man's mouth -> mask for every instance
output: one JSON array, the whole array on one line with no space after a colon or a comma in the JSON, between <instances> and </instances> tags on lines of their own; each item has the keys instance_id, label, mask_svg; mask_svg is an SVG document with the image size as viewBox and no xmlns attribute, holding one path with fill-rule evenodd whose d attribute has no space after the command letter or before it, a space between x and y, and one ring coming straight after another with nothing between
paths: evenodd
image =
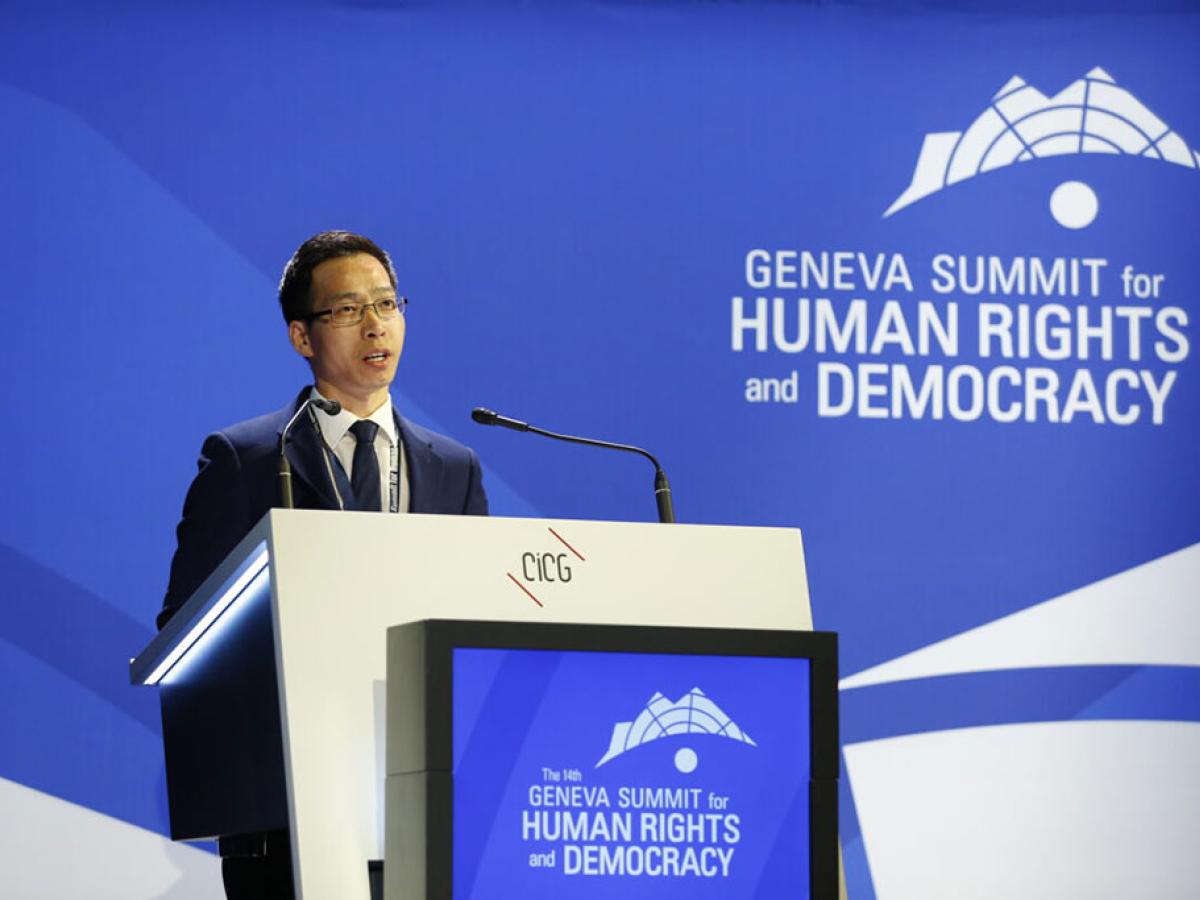
<instances>
[{"instance_id":1,"label":"man's mouth","mask_svg":"<svg viewBox=\"0 0 1200 900\"><path fill-rule=\"evenodd\" d=\"M387 351L377 351L363 356L363 360L370 363L378 363L385 362L391 354Z\"/></svg>"}]
</instances>

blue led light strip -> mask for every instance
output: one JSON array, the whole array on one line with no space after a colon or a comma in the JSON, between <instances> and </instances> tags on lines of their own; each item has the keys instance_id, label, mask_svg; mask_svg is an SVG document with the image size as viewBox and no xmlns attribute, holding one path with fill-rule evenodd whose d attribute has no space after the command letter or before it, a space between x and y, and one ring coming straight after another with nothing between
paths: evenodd
<instances>
[{"instance_id":1,"label":"blue led light strip","mask_svg":"<svg viewBox=\"0 0 1200 900\"><path fill-rule=\"evenodd\" d=\"M254 596L253 588L269 575L269 552L264 542L255 554L247 560L236 575L221 592L215 595L207 609L186 629L172 639L165 648L156 648L153 642L145 653L131 664L134 683L146 685L158 685L179 662L214 630L215 626L242 597ZM152 667L147 675L139 676L137 671L146 667L148 661ZM152 660L165 650L165 654L155 665ZM142 661L147 657L151 657L146 663Z\"/></svg>"}]
</instances>

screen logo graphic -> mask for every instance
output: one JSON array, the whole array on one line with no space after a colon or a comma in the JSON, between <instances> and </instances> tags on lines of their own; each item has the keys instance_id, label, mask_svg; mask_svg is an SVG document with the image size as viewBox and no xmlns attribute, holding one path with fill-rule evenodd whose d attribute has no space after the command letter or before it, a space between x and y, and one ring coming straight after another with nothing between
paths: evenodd
<instances>
[{"instance_id":1,"label":"screen logo graphic","mask_svg":"<svg viewBox=\"0 0 1200 900\"><path fill-rule=\"evenodd\" d=\"M948 186L989 171L1038 158L1078 154L1108 154L1137 156L1172 163L1194 169L1200 168L1200 154L1103 69L1098 66L1050 98L1017 76L1013 76L965 131L929 133L925 136L909 187L885 210L884 218ZM1054 218L1065 228L1080 229L1092 223L1098 211L1098 199L1091 187L1077 180L1060 183L1049 200Z\"/></svg>"},{"instance_id":2,"label":"screen logo graphic","mask_svg":"<svg viewBox=\"0 0 1200 900\"><path fill-rule=\"evenodd\" d=\"M482 900L522 898L717 900L809 896L812 758L811 659L742 655L733 644L730 655L648 649L605 651L603 641L625 637L606 630L571 638L586 650L511 649L462 647L454 648L454 896ZM725 709L753 731L753 740ZM701 686L719 686L712 697Z\"/></svg>"},{"instance_id":3,"label":"screen logo graphic","mask_svg":"<svg viewBox=\"0 0 1200 900\"><path fill-rule=\"evenodd\" d=\"M658 691L633 721L619 722L614 725L608 751L596 764L597 769L621 754L654 740L682 734L699 734L723 737L755 746L756 742L746 733L714 702L703 693L700 688L696 687L673 703ZM695 751L689 747L681 747L674 756L675 767L686 775L695 770L699 760Z\"/></svg>"}]
</instances>

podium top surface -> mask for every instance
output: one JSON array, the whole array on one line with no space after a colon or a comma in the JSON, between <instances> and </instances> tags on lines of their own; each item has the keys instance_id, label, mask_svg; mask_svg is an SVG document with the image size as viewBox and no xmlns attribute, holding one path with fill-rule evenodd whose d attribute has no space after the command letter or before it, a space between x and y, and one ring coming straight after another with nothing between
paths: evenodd
<instances>
[{"instance_id":1,"label":"podium top surface","mask_svg":"<svg viewBox=\"0 0 1200 900\"><path fill-rule=\"evenodd\" d=\"M715 570L740 570L738 581L760 582L766 565L771 579L781 576L794 587L806 615L786 626L747 621L747 627L811 627L799 529L737 526L607 522L601 521L428 515L386 515L378 513L274 509L257 524L129 666L132 684L157 684L198 640L218 626L225 612L240 597L269 589L278 578L304 573L304 580L327 583L341 594L355 588L346 574L355 572L367 591L382 571L404 571L404 581L412 588L415 579L438 594L484 591L501 599L494 611L494 618L521 618L536 609L548 621L577 621L580 599L597 600L597 590L627 594L648 590L680 595L708 589ZM599 585L591 573L603 566L609 569ZM621 622L599 610L599 621ZM737 617L716 624L735 627Z\"/></svg>"}]
</instances>

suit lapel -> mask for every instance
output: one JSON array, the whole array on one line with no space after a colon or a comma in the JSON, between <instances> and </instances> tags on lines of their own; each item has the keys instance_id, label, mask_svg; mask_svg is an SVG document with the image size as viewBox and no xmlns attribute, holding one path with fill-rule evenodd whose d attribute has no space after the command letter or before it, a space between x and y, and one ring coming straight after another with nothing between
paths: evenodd
<instances>
[{"instance_id":1,"label":"suit lapel","mask_svg":"<svg viewBox=\"0 0 1200 900\"><path fill-rule=\"evenodd\" d=\"M292 468L294 478L303 482L305 486L320 498L321 508L337 510L339 505L331 484L324 456L324 449L317 429L309 415L305 414L296 423L289 434L286 453ZM289 409L285 410L285 417L279 432L309 395L310 388L306 387Z\"/></svg>"},{"instance_id":2,"label":"suit lapel","mask_svg":"<svg viewBox=\"0 0 1200 900\"><path fill-rule=\"evenodd\" d=\"M442 472L442 459L433 452L431 444L417 435L405 418L394 412L395 419L402 439L408 470L408 477L410 496L410 511L414 513L427 513L436 512L435 503Z\"/></svg>"}]
</instances>

